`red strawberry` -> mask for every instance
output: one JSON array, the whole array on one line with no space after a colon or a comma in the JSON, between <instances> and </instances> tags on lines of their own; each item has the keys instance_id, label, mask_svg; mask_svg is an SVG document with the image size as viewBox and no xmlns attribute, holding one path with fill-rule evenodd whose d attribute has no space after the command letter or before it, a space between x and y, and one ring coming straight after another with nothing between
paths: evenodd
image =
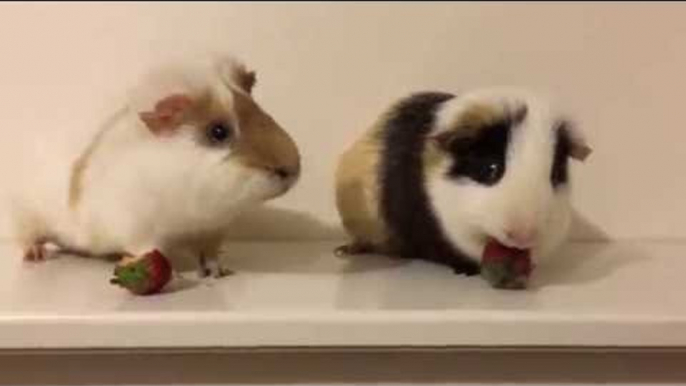
<instances>
[{"instance_id":1,"label":"red strawberry","mask_svg":"<svg viewBox=\"0 0 686 386\"><path fill-rule=\"evenodd\" d=\"M159 250L154 250L139 257L124 259L118 264L114 271L115 278L111 279L110 282L125 288L131 292L138 295L148 295L160 292L163 287L171 280L172 272L172 268L168 259Z\"/></svg>"},{"instance_id":2,"label":"red strawberry","mask_svg":"<svg viewBox=\"0 0 686 386\"><path fill-rule=\"evenodd\" d=\"M524 250L508 247L492 239L486 245L482 257L481 275L495 288L510 289L520 289L525 288L530 275L533 269L529 250Z\"/></svg>"},{"instance_id":3,"label":"red strawberry","mask_svg":"<svg viewBox=\"0 0 686 386\"><path fill-rule=\"evenodd\" d=\"M513 256L512 269L515 274L529 277L533 270L533 265L529 256L526 255Z\"/></svg>"}]
</instances>

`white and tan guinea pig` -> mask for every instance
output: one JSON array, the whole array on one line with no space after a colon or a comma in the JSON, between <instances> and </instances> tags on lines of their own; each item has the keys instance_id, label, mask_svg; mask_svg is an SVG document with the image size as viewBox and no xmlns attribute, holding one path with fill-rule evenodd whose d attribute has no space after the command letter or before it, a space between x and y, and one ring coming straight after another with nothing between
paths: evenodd
<instances>
[{"instance_id":1,"label":"white and tan guinea pig","mask_svg":"<svg viewBox=\"0 0 686 386\"><path fill-rule=\"evenodd\" d=\"M404 258L424 259L452 267L457 274L477 275L485 245L494 241L506 247L527 250L533 259L548 254L562 242L568 233L570 218L568 158L584 159L591 151L575 127L552 109L548 103L527 92L514 89L476 90L459 96L438 92L417 93L401 100L388 109L371 128L341 156L336 175L337 206L344 226L352 239L351 243L336 249L337 254L382 253Z\"/></svg>"},{"instance_id":2,"label":"white and tan guinea pig","mask_svg":"<svg viewBox=\"0 0 686 386\"><path fill-rule=\"evenodd\" d=\"M128 105L110 120L75 161L71 170L66 202L50 203L56 206L64 204L65 208L60 218L42 213L36 208L23 206L16 221L18 238L24 247L26 260L41 260L46 252L46 244L53 244L64 251L89 255L139 255L157 248L174 260L175 255L190 252L197 257L202 275L223 275L226 271L219 265L217 256L223 233L234 217L245 209L283 194L294 185L300 174L300 156L294 141L251 96L255 75L232 57L213 57L209 60L156 68L147 74L131 92Z\"/></svg>"}]
</instances>

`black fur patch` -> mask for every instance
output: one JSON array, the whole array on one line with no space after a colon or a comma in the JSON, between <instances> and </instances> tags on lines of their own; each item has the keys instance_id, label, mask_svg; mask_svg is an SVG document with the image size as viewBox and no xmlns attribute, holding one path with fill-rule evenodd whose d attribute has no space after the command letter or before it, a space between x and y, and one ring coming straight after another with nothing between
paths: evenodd
<instances>
[{"instance_id":1,"label":"black fur patch","mask_svg":"<svg viewBox=\"0 0 686 386\"><path fill-rule=\"evenodd\" d=\"M455 179L467 178L477 183L489 186L497 184L505 174L507 165L506 156L513 121L507 120L486 127L479 130L477 136L470 138L459 139L452 142L447 150L452 155L453 163L448 173L449 177Z\"/></svg>"},{"instance_id":2,"label":"black fur patch","mask_svg":"<svg viewBox=\"0 0 686 386\"><path fill-rule=\"evenodd\" d=\"M390 232L390 248L392 252L404 258L413 258L426 260L450 266L457 273L472 275L479 273L479 266L453 247L447 240L431 208L426 190L423 160L423 153L425 142L434 122L436 110L440 105L455 96L446 93L426 92L415 94L401 101L395 108L381 132L383 146L379 173L381 181L380 212Z\"/></svg>"},{"instance_id":3,"label":"black fur patch","mask_svg":"<svg viewBox=\"0 0 686 386\"><path fill-rule=\"evenodd\" d=\"M555 147L553 159L553 163L550 177L552 186L556 188L568 182L568 163L571 145L569 136L566 127L566 123L563 122L557 130L555 137Z\"/></svg>"}]
</instances>

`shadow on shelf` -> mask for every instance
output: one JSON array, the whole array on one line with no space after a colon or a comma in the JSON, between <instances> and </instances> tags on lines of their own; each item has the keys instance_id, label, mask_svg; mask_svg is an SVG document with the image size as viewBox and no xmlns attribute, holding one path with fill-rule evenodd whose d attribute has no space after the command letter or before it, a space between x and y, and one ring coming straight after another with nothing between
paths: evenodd
<instances>
[{"instance_id":1,"label":"shadow on shelf","mask_svg":"<svg viewBox=\"0 0 686 386\"><path fill-rule=\"evenodd\" d=\"M344 237L343 231L334 224L327 224L309 213L267 205L263 205L244 213L233 222L226 235L228 241L306 241L339 240Z\"/></svg>"},{"instance_id":2,"label":"shadow on shelf","mask_svg":"<svg viewBox=\"0 0 686 386\"><path fill-rule=\"evenodd\" d=\"M605 249L612 245L616 246L606 232L579 213L575 212L572 233L572 241L562 246L558 252L540 262L532 283L532 291L548 286L565 285L580 285L603 279L625 266L642 260L643 256L641 251L624 248L617 249L617 252L609 255L603 255L603 259L597 258Z\"/></svg>"}]
</instances>

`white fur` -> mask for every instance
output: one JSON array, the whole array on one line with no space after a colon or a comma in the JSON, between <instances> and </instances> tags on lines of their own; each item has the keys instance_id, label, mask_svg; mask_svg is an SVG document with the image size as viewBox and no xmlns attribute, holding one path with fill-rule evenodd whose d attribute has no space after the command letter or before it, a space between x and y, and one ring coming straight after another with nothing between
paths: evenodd
<instances>
[{"instance_id":1,"label":"white fur","mask_svg":"<svg viewBox=\"0 0 686 386\"><path fill-rule=\"evenodd\" d=\"M238 59L229 55L218 53L203 55L194 60L187 60L178 62L161 64L142 74L142 80L128 91L129 105L137 111L149 110L164 96L182 92L196 98L211 89L217 96L223 99L228 107L232 107L232 94L228 89L234 92L247 93L236 82L237 73L247 71L247 67Z\"/></svg>"},{"instance_id":2,"label":"white fur","mask_svg":"<svg viewBox=\"0 0 686 386\"><path fill-rule=\"evenodd\" d=\"M162 238L191 232L198 233L218 231L242 210L281 190L283 186L273 177L229 160L230 152L222 150L216 151L200 147L190 138L178 137L162 140L151 137L139 138L125 147L110 145L126 138L108 138L108 149L102 149L92 161L84 180L85 190L75 218L80 231L76 240L77 245L100 253L157 244ZM136 136L147 133L130 122L114 128L111 132L112 137Z\"/></svg>"},{"instance_id":3,"label":"white fur","mask_svg":"<svg viewBox=\"0 0 686 386\"><path fill-rule=\"evenodd\" d=\"M560 118L545 100L538 98L527 92L510 89L480 91L456 98L446 103L437 114L436 132L444 130L457 120L462 112L474 103L485 104L500 109L512 109L525 104L528 112L524 121L511 134L506 163L506 173L495 186L485 186L466 179L457 181L444 177L451 163L447 156L426 183L434 211L446 234L452 243L475 260L479 261L488 238L494 238L506 245L517 247L506 236L507 230L534 229L539 233L531 249L532 257L536 260L550 253L563 241L568 232L570 221L569 186L554 191L551 185L550 178L554 149L554 129L556 120Z\"/></svg>"}]
</instances>

